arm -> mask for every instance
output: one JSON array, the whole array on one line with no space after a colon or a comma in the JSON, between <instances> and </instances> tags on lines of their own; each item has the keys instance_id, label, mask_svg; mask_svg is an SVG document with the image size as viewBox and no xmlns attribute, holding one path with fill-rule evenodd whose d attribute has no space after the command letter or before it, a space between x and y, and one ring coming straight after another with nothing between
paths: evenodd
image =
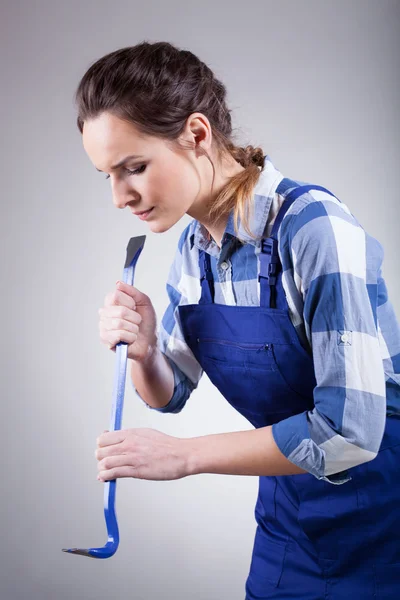
<instances>
[{"instance_id":1,"label":"arm","mask_svg":"<svg viewBox=\"0 0 400 600\"><path fill-rule=\"evenodd\" d=\"M187 475L206 473L240 475L266 476L299 474L307 472L292 463L281 453L274 440L271 425L253 430L208 435L186 439L182 439L183 451L187 459Z\"/></svg>"},{"instance_id":2,"label":"arm","mask_svg":"<svg viewBox=\"0 0 400 600\"><path fill-rule=\"evenodd\" d=\"M149 409L167 413L177 413L182 410L191 393L197 386L202 374L202 369L184 339L180 323L178 308L179 304L184 304L186 300L184 287L182 283L184 267L183 253L185 244L190 232L190 223L181 234L174 260L171 266L166 287L169 299L169 304L163 316L159 329L157 347L153 356L143 365L132 364L131 371L132 383L138 396Z\"/></svg>"},{"instance_id":3,"label":"arm","mask_svg":"<svg viewBox=\"0 0 400 600\"><path fill-rule=\"evenodd\" d=\"M386 399L385 378L377 330L376 309L377 284L384 251L379 242L367 234L345 206L332 200L308 203L297 215L291 215L287 226L291 265L297 288L303 299L305 331L311 347L317 384L314 390L315 409L293 416L272 426L272 431L275 441L283 454L291 461L321 479L334 483L347 475L347 469L371 460L377 455L383 435L386 416Z\"/></svg>"},{"instance_id":4,"label":"arm","mask_svg":"<svg viewBox=\"0 0 400 600\"><path fill-rule=\"evenodd\" d=\"M165 407L172 398L174 391L174 378L173 371L169 362L157 346L151 356L145 361L131 361L131 373L132 383L139 397L151 408L158 409Z\"/></svg>"}]
</instances>

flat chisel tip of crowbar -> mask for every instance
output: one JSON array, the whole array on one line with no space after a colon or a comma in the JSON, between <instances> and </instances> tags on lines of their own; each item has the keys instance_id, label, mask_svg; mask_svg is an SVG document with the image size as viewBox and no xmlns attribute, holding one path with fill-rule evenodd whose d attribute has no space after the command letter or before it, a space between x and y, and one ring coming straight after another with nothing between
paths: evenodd
<instances>
[{"instance_id":1,"label":"flat chisel tip of crowbar","mask_svg":"<svg viewBox=\"0 0 400 600\"><path fill-rule=\"evenodd\" d=\"M125 268L127 268L131 265L132 261L138 252L142 250L146 238L145 234L141 236L137 236L130 238L128 244L126 253L126 257Z\"/></svg>"}]
</instances>

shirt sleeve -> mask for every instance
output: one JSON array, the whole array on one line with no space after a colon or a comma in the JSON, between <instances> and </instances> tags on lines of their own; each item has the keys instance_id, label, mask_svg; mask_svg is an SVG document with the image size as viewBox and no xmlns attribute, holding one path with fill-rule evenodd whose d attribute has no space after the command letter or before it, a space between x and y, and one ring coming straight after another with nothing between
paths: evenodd
<instances>
[{"instance_id":1,"label":"shirt sleeve","mask_svg":"<svg viewBox=\"0 0 400 600\"><path fill-rule=\"evenodd\" d=\"M317 386L313 389L314 408L286 419L273 425L272 430L275 441L283 454L292 462L320 479L339 485L351 479L347 469L376 458L382 440L386 417L386 390L384 368L380 349L377 322L377 291L383 257L383 249L379 242L365 232L345 205L335 199L308 203L297 215L291 215L288 242L295 285L303 301L303 314L305 330L311 348Z\"/></svg>"},{"instance_id":2,"label":"shirt sleeve","mask_svg":"<svg viewBox=\"0 0 400 600\"><path fill-rule=\"evenodd\" d=\"M139 398L149 409L164 413L179 413L185 405L192 392L197 386L203 371L184 338L180 321L178 306L187 303L184 284L185 276L185 268L183 254L184 245L188 238L190 227L190 223L181 234L174 260L171 266L166 286L167 293L169 298L169 304L162 318L158 332L158 345L161 351L166 357L172 369L174 377L174 389L173 394L168 404L160 408L156 408L147 404L134 387L136 393Z\"/></svg>"}]
</instances>

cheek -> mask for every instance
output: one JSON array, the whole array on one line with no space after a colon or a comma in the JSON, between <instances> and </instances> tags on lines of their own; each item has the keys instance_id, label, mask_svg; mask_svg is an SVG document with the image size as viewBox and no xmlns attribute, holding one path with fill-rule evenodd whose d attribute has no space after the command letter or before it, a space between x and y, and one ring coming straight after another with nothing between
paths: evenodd
<instances>
[{"instance_id":1,"label":"cheek","mask_svg":"<svg viewBox=\"0 0 400 600\"><path fill-rule=\"evenodd\" d=\"M186 169L176 173L176 174L168 190L168 196L171 208L181 209L184 214L187 211L196 199L200 191L200 181L196 173Z\"/></svg>"},{"instance_id":2,"label":"cheek","mask_svg":"<svg viewBox=\"0 0 400 600\"><path fill-rule=\"evenodd\" d=\"M155 232L160 232L165 231L175 224L189 209L198 196L200 189L200 179L198 174L194 168L185 160L180 159L175 156L171 159L168 155L162 163L162 166L158 165L148 182L147 196L150 204L155 204L158 208L158 218L153 222L149 221L148 225L151 230Z\"/></svg>"},{"instance_id":3,"label":"cheek","mask_svg":"<svg viewBox=\"0 0 400 600\"><path fill-rule=\"evenodd\" d=\"M164 173L165 175L163 184L173 197L179 196L183 197L197 195L200 184L199 176L195 169L186 159L176 158L173 159L166 162Z\"/></svg>"}]
</instances>

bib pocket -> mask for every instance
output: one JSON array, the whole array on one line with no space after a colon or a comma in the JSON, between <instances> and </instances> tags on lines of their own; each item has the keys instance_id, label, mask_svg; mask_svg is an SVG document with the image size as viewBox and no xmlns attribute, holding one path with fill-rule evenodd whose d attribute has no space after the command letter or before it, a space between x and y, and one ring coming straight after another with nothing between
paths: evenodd
<instances>
[{"instance_id":1,"label":"bib pocket","mask_svg":"<svg viewBox=\"0 0 400 600\"><path fill-rule=\"evenodd\" d=\"M269 348L275 368L279 373L288 388L293 393L299 396L305 402L310 409L314 407L313 396L313 390L316 385L315 374L312 360L303 348L298 344L282 344L270 343Z\"/></svg>"},{"instance_id":2,"label":"bib pocket","mask_svg":"<svg viewBox=\"0 0 400 600\"><path fill-rule=\"evenodd\" d=\"M255 368L271 370L274 368L274 363L273 358L269 352L269 345L267 342L263 343L253 343L237 342L230 340L225 340L209 338L197 338L196 341L199 356L218 363L223 363L235 367L243 367L250 365Z\"/></svg>"},{"instance_id":3,"label":"bib pocket","mask_svg":"<svg viewBox=\"0 0 400 600\"><path fill-rule=\"evenodd\" d=\"M287 383L278 367L272 345L269 341L253 343L249 342L204 337L195 339L192 346L196 357L211 381L232 406L256 426L270 425L312 407L312 403L293 390Z\"/></svg>"}]
</instances>

